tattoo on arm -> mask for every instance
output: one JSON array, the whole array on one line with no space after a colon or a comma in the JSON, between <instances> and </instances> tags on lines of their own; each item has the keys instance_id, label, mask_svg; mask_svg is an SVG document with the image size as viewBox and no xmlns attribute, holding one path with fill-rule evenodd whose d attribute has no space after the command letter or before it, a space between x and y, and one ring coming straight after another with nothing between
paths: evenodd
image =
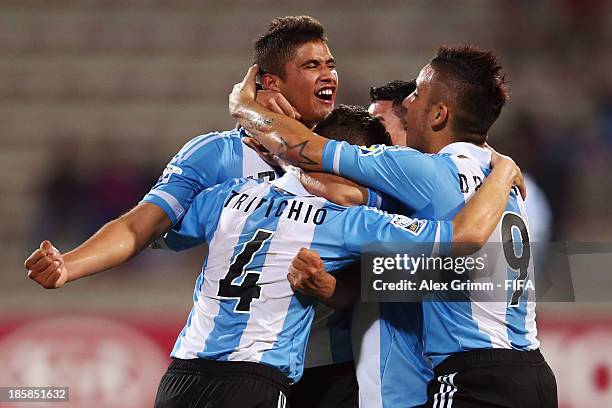
<instances>
[{"instance_id":1,"label":"tattoo on arm","mask_svg":"<svg viewBox=\"0 0 612 408\"><path fill-rule=\"evenodd\" d=\"M294 145L289 145L286 140L281 137L282 151L281 155L279 157L282 159L286 159L286 152L290 150L297 150L300 159L297 164L298 166L307 165L317 165L318 163L310 158L304 154L304 150L308 143L308 139L302 142Z\"/></svg>"},{"instance_id":2,"label":"tattoo on arm","mask_svg":"<svg viewBox=\"0 0 612 408\"><path fill-rule=\"evenodd\" d=\"M268 115L256 112L251 112L247 111L248 115L246 117L247 123L243 124L247 130L251 130L255 132L269 135L277 133L273 125L274 119ZM299 157L297 164L299 166L306 165L315 166L319 164L317 161L313 160L304 154L304 151L309 141L305 140L299 143L291 145L281 136L279 134L277 140L280 144L280 153L278 156L282 159L286 159L286 152L296 149Z\"/></svg>"}]
</instances>

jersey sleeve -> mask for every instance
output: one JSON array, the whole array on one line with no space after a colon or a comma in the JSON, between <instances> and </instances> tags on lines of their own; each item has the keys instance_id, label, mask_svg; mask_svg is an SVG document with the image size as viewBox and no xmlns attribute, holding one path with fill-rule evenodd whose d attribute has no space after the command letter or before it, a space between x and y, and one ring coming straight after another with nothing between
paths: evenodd
<instances>
[{"instance_id":1,"label":"jersey sleeve","mask_svg":"<svg viewBox=\"0 0 612 408\"><path fill-rule=\"evenodd\" d=\"M163 238L163 242L168 249L178 251L190 248L206 242L210 242L222 210L224 202L232 188L238 183L239 179L234 179L219 185L214 186L201 192L196 196L178 224L168 231Z\"/></svg>"},{"instance_id":2,"label":"jersey sleeve","mask_svg":"<svg viewBox=\"0 0 612 408\"><path fill-rule=\"evenodd\" d=\"M367 189L368 195L368 201L366 205L369 207L375 207L373 208L383 209L382 205L384 204L384 195L381 193L373 189L368 187Z\"/></svg>"},{"instance_id":3,"label":"jersey sleeve","mask_svg":"<svg viewBox=\"0 0 612 408\"><path fill-rule=\"evenodd\" d=\"M226 179L222 173L229 149L223 148L228 139L223 133L212 133L197 137L188 142L168 164L156 184L143 199L143 201L153 203L163 209L174 226L180 220L196 196L204 190L221 182Z\"/></svg>"},{"instance_id":4,"label":"jersey sleeve","mask_svg":"<svg viewBox=\"0 0 612 408\"><path fill-rule=\"evenodd\" d=\"M435 174L435 164L431 156L420 152L414 149L395 146L376 145L369 147L361 147L338 141L331 140L326 143L323 153L322 164L324 170L349 178L359 183L376 189L393 197L414 211L418 211L429 204L434 190Z\"/></svg>"},{"instance_id":5,"label":"jersey sleeve","mask_svg":"<svg viewBox=\"0 0 612 408\"><path fill-rule=\"evenodd\" d=\"M367 188L368 194L368 202L366 206L375 208L380 209L389 213L396 214L405 214L411 212L403 204L393 197L381 192L375 190L371 188Z\"/></svg>"},{"instance_id":6,"label":"jersey sleeve","mask_svg":"<svg viewBox=\"0 0 612 408\"><path fill-rule=\"evenodd\" d=\"M411 218L403 215L391 214L375 209L360 206L348 208L344 224L344 239L345 249L355 255L361 254L364 246L370 245L391 244L395 246L405 244L406 253L416 249L420 253L424 252L428 255L446 255L450 253L453 234L452 221L436 221Z\"/></svg>"}]
</instances>

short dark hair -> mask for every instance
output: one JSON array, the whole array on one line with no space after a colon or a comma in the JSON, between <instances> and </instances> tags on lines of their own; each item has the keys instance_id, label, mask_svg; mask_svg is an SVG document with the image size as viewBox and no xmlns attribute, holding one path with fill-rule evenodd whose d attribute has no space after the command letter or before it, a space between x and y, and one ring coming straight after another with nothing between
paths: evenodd
<instances>
[{"instance_id":1,"label":"short dark hair","mask_svg":"<svg viewBox=\"0 0 612 408\"><path fill-rule=\"evenodd\" d=\"M487 139L487 132L500 114L503 107L509 96L504 74L493 53L471 45L462 45L454 47L443 46L439 48L436 56L432 60L430 64L436 75L440 75L447 86L455 107L453 127L457 140L483 144Z\"/></svg>"},{"instance_id":2,"label":"short dark hair","mask_svg":"<svg viewBox=\"0 0 612 408\"><path fill-rule=\"evenodd\" d=\"M284 77L285 65L294 55L296 48L308 42L315 41L320 41L327 42L327 39L324 28L321 23L312 17L308 16L287 16L273 19L268 26L268 30L255 41L253 61L259 65L260 74L270 73Z\"/></svg>"},{"instance_id":3,"label":"short dark hair","mask_svg":"<svg viewBox=\"0 0 612 408\"><path fill-rule=\"evenodd\" d=\"M381 100L388 100L393 101L393 106L397 106L401 104L404 99L409 95L413 93L416 88L416 80L410 80L412 81L394 80L389 82L379 87L370 87L370 99L372 103Z\"/></svg>"},{"instance_id":4,"label":"short dark hair","mask_svg":"<svg viewBox=\"0 0 612 408\"><path fill-rule=\"evenodd\" d=\"M339 104L329 115L314 128L314 132L318 134L334 140L346 141L351 144L368 146L379 144L390 145L391 141L390 137L382 123L379 119L371 115L364 107L353 105L347 105Z\"/></svg>"}]
</instances>

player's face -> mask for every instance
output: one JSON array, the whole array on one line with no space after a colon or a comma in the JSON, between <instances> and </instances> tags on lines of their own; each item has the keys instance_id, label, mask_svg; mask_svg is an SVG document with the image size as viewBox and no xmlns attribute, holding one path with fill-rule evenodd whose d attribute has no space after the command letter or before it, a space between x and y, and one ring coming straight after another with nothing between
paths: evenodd
<instances>
[{"instance_id":1,"label":"player's face","mask_svg":"<svg viewBox=\"0 0 612 408\"><path fill-rule=\"evenodd\" d=\"M428 115L431 107L429 101L431 86L431 82L433 75L433 69L427 64L420 72L416 82L417 86L415 91L404 99L401 106L406 110L402 120L406 135L406 145L421 151L427 152L427 143Z\"/></svg>"},{"instance_id":2,"label":"player's face","mask_svg":"<svg viewBox=\"0 0 612 408\"><path fill-rule=\"evenodd\" d=\"M385 128L390 135L392 144L395 145L406 146L406 133L400 116L397 115L393 106L393 101L387 100L379 100L374 102L369 106L368 111L371 115L378 118L385 127Z\"/></svg>"},{"instance_id":3,"label":"player's face","mask_svg":"<svg viewBox=\"0 0 612 408\"><path fill-rule=\"evenodd\" d=\"M293 58L285 64L285 79L279 79L279 87L281 92L292 105L301 114L301 120L306 126L311 127L321 121L333 110L338 86L338 75L335 68L335 61L328 48L326 43L322 41L312 41L299 46L296 50Z\"/></svg>"}]
</instances>

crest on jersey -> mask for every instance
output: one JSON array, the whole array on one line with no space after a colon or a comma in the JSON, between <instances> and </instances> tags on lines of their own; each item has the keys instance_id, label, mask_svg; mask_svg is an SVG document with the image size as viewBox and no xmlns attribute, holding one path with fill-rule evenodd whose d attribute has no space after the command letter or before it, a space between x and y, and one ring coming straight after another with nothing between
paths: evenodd
<instances>
[{"instance_id":1,"label":"crest on jersey","mask_svg":"<svg viewBox=\"0 0 612 408\"><path fill-rule=\"evenodd\" d=\"M373 145L368 147L364 146L360 146L359 149L360 156L377 156L383 153L385 146L386 145Z\"/></svg>"},{"instance_id":2,"label":"crest on jersey","mask_svg":"<svg viewBox=\"0 0 612 408\"><path fill-rule=\"evenodd\" d=\"M411 233L416 236L420 234L427 222L428 221L422 220L418 220L414 219L401 215L394 215L391 221L391 224L399 228Z\"/></svg>"}]
</instances>

